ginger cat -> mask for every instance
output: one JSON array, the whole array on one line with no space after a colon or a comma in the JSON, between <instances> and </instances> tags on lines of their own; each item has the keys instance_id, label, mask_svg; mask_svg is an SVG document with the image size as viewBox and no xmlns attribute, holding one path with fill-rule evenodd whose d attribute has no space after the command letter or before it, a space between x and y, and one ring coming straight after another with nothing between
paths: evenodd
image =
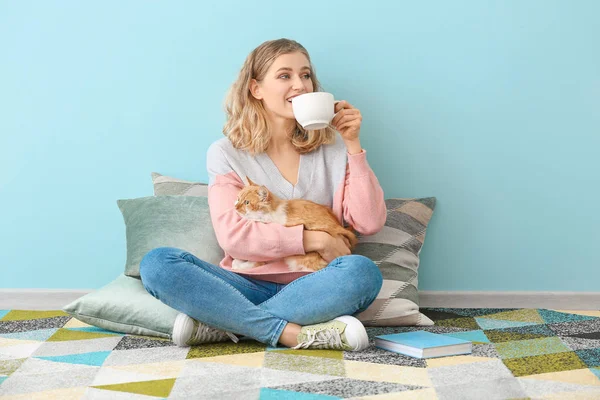
<instances>
[{"instance_id":1,"label":"ginger cat","mask_svg":"<svg viewBox=\"0 0 600 400\"><path fill-rule=\"evenodd\" d=\"M235 208L238 214L244 218L250 220L268 223L277 223L287 226L304 225L305 230L322 231L326 232L333 236L343 236L349 241L351 250L358 242L355 234L350 230L345 228L340 224L335 215L329 207L307 200L300 199L284 200L277 197L264 186L260 186L248 179L247 185L241 190L235 203ZM282 259L292 271L316 271L325 267L328 263L322 258L318 252L310 252L303 255L290 256ZM234 259L232 265L232 269L241 270L248 269L265 264L264 262L257 262Z\"/></svg>"}]
</instances>

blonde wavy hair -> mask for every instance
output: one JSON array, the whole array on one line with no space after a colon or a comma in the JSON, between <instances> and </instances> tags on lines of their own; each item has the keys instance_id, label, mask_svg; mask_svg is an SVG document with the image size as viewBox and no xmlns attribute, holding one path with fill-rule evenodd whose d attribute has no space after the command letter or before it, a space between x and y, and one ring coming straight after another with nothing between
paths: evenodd
<instances>
[{"instance_id":1,"label":"blonde wavy hair","mask_svg":"<svg viewBox=\"0 0 600 400\"><path fill-rule=\"evenodd\" d=\"M265 77L266 73L278 56L295 52L300 52L305 55L309 62L311 79L314 91L321 91L322 89L318 81L307 50L298 42L284 38L264 42L250 53L247 57L236 80L231 87L225 101L225 108L227 119L223 129L224 135L228 137L235 148L247 151L253 154L265 152L270 142L271 134L266 111L261 100L257 100L250 93L250 82L255 79L259 82ZM290 133L291 142L300 154L311 152L323 144L332 143L335 136L335 130L330 127L313 131L306 131L298 123L296 129Z\"/></svg>"}]
</instances>

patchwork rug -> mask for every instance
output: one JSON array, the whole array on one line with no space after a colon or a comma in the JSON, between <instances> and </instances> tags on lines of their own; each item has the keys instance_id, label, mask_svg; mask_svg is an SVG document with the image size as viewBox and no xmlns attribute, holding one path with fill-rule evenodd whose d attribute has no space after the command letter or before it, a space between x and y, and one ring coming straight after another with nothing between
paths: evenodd
<instances>
[{"instance_id":1,"label":"patchwork rug","mask_svg":"<svg viewBox=\"0 0 600 400\"><path fill-rule=\"evenodd\" d=\"M432 327L368 328L371 343L375 335L422 329L474 341L473 353L469 355L420 360L371 347L363 352L292 350L285 348L272 348L252 340L180 348L165 339L118 334L87 325L59 311L0 310L0 399L288 399L292 400L351 399L600 399L600 311L573 311L538 309L474 309L426 308L421 311L436 322Z\"/></svg>"}]
</instances>

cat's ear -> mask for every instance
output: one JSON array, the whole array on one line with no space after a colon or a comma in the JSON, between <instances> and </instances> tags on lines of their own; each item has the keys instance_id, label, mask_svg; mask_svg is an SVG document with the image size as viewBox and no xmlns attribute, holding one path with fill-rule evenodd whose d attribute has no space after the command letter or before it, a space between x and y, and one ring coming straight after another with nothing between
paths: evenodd
<instances>
[{"instance_id":1,"label":"cat's ear","mask_svg":"<svg viewBox=\"0 0 600 400\"><path fill-rule=\"evenodd\" d=\"M262 201L266 201L270 199L270 193L266 187L265 186L261 186L258 191L258 195L260 200Z\"/></svg>"},{"instance_id":2,"label":"cat's ear","mask_svg":"<svg viewBox=\"0 0 600 400\"><path fill-rule=\"evenodd\" d=\"M246 176L245 181L246 186L256 186L256 185L250 178Z\"/></svg>"}]
</instances>

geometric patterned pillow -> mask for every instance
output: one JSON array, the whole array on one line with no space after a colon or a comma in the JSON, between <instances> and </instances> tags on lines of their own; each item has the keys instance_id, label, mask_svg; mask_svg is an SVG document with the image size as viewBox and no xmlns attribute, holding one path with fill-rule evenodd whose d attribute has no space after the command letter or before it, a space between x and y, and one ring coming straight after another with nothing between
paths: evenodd
<instances>
[{"instance_id":1,"label":"geometric patterned pillow","mask_svg":"<svg viewBox=\"0 0 600 400\"><path fill-rule=\"evenodd\" d=\"M425 238L426 229L435 208L435 197L416 199L386 199L387 217L384 228L376 234L367 236L359 236L359 243L352 253L361 254L371 259L379 266L384 279L382 288L375 301L362 313L355 315L366 326L420 326L433 325L433 321L419 311L418 284L419 253ZM207 196L207 185L203 183L188 181L166 176L153 172L154 195L172 195Z\"/></svg>"},{"instance_id":2,"label":"geometric patterned pillow","mask_svg":"<svg viewBox=\"0 0 600 400\"><path fill-rule=\"evenodd\" d=\"M436 201L434 197L414 199L389 199L385 200L388 212L384 228L376 234L367 236L359 236L359 242L353 253L363 255L371 259L379 266L384 279L382 288L376 300L364 311L356 316L366 326L396 326L433 325L433 321L419 311L418 288L418 278L419 256L425 237L427 227L434 211Z\"/></svg>"},{"instance_id":3,"label":"geometric patterned pillow","mask_svg":"<svg viewBox=\"0 0 600 400\"><path fill-rule=\"evenodd\" d=\"M152 171L152 179L154 187L154 195L160 196L163 195L179 195L192 196L207 197L208 193L208 185L203 183L193 182L179 179L162 175Z\"/></svg>"}]
</instances>

